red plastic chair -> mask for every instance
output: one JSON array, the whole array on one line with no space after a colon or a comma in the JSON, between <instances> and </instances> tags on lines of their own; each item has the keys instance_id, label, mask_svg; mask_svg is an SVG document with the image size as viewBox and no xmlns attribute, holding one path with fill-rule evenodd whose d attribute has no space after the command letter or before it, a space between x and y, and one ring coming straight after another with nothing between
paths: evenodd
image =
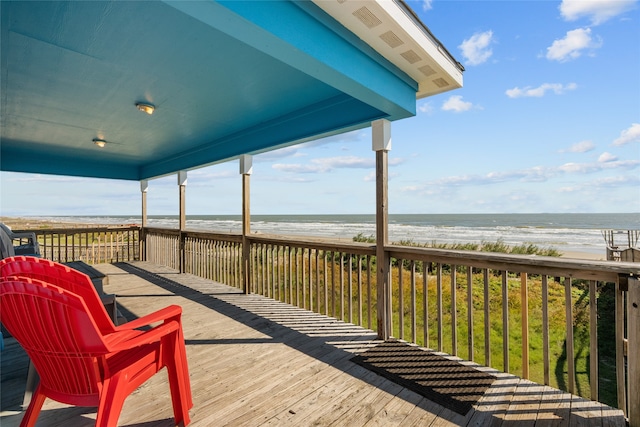
<instances>
[{"instance_id":1,"label":"red plastic chair","mask_svg":"<svg viewBox=\"0 0 640 427\"><path fill-rule=\"evenodd\" d=\"M189 409L193 406L181 323L181 307L172 305L143 318L147 323L164 322L146 331L128 329L105 334L99 328L92 312L82 297L61 287L30 278L4 277L0 279L0 321L24 348L36 367L41 379L20 426L34 426L46 397L66 404L98 407L96 426L116 426L126 397L163 367L167 367L175 422L186 426L190 422Z\"/></svg>"},{"instance_id":2,"label":"red plastic chair","mask_svg":"<svg viewBox=\"0 0 640 427\"><path fill-rule=\"evenodd\" d=\"M12 276L33 278L58 286L82 297L92 313L100 331L104 334L116 332L116 327L106 311L101 299L89 277L85 274L62 264L41 258L26 256L15 256L0 260L0 277L4 278ZM147 323L132 327L130 322L123 329L134 329Z\"/></svg>"}]
</instances>

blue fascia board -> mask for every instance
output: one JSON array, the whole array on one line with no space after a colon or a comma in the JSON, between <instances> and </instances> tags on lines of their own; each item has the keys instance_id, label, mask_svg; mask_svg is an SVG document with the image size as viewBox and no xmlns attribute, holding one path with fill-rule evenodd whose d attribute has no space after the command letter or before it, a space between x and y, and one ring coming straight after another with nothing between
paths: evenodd
<instances>
[{"instance_id":1,"label":"blue fascia board","mask_svg":"<svg viewBox=\"0 0 640 427\"><path fill-rule=\"evenodd\" d=\"M273 147L305 141L315 135L341 131L347 129L361 128L369 125L372 120L387 117L385 113L375 109L368 105L342 94L339 99L332 99L298 112L293 116L264 123L254 127L202 145L199 149L189 151L166 160L146 165L140 168L141 179L153 178L171 173L177 170L186 170L217 162L228 160L243 154L264 151Z\"/></svg>"},{"instance_id":2,"label":"blue fascia board","mask_svg":"<svg viewBox=\"0 0 640 427\"><path fill-rule=\"evenodd\" d=\"M80 158L69 155L56 154L37 152L30 150L25 150L15 147L8 147L3 143L0 152L0 170L4 171L41 174L99 178L133 180L140 180L139 169L136 165L128 165L90 158Z\"/></svg>"},{"instance_id":3,"label":"blue fascia board","mask_svg":"<svg viewBox=\"0 0 640 427\"><path fill-rule=\"evenodd\" d=\"M164 0L167 4L293 67L379 110L384 111L391 121L415 115L418 84L334 21L326 13L310 3L302 6L288 0L266 1L251 1L191 2Z\"/></svg>"}]
</instances>

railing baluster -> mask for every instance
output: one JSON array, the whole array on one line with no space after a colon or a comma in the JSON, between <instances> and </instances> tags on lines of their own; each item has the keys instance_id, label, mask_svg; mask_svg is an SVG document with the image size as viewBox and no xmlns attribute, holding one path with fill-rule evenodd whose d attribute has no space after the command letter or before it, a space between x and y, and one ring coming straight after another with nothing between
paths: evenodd
<instances>
[{"instance_id":1,"label":"railing baluster","mask_svg":"<svg viewBox=\"0 0 640 427\"><path fill-rule=\"evenodd\" d=\"M363 326L363 309L362 302L363 304L362 294L363 290L362 281L362 255L358 255L357 260L358 267L357 274L357 284L358 302L357 306L358 314L358 325Z\"/></svg>"},{"instance_id":2,"label":"railing baluster","mask_svg":"<svg viewBox=\"0 0 640 427\"><path fill-rule=\"evenodd\" d=\"M398 279L398 299L399 325L399 333L398 337L401 339L404 339L404 292L403 271L403 267L404 259L397 259Z\"/></svg>"},{"instance_id":3,"label":"railing baluster","mask_svg":"<svg viewBox=\"0 0 640 427\"><path fill-rule=\"evenodd\" d=\"M526 273L520 273L521 281L521 316L522 350L522 378L527 379L529 378L529 339L528 330L529 326L528 309L528 277Z\"/></svg>"},{"instance_id":4,"label":"railing baluster","mask_svg":"<svg viewBox=\"0 0 640 427\"><path fill-rule=\"evenodd\" d=\"M573 330L572 289L571 278L565 277L564 279L565 295L566 325L566 356L567 362L568 384L568 391L573 394L575 391L575 375L574 352Z\"/></svg>"},{"instance_id":5,"label":"railing baluster","mask_svg":"<svg viewBox=\"0 0 640 427\"><path fill-rule=\"evenodd\" d=\"M452 348L451 354L457 357L457 290L457 265L450 265L451 270L450 277L451 281L450 285L451 295L451 322L452 332L451 336Z\"/></svg>"},{"instance_id":6,"label":"railing baluster","mask_svg":"<svg viewBox=\"0 0 640 427\"><path fill-rule=\"evenodd\" d=\"M331 258L330 262L331 272L331 307L332 317L336 318L336 295L335 271L335 252L331 252Z\"/></svg>"},{"instance_id":7,"label":"railing baluster","mask_svg":"<svg viewBox=\"0 0 640 427\"><path fill-rule=\"evenodd\" d=\"M411 270L410 274L411 280L411 322L412 342L416 343L417 339L417 324L416 301L416 270L415 261L411 260L410 266Z\"/></svg>"},{"instance_id":8,"label":"railing baluster","mask_svg":"<svg viewBox=\"0 0 640 427\"><path fill-rule=\"evenodd\" d=\"M503 368L504 372L509 372L509 323L508 300L508 271L504 270L502 272L502 300L503 344Z\"/></svg>"},{"instance_id":9,"label":"railing baluster","mask_svg":"<svg viewBox=\"0 0 640 427\"><path fill-rule=\"evenodd\" d=\"M625 314L624 309L625 305L625 294L620 285L620 277L616 282L615 302L616 310L615 326L616 344L616 369L617 389L618 407L623 410L626 416L628 416L627 401L626 374L624 343L625 339Z\"/></svg>"},{"instance_id":10,"label":"railing baluster","mask_svg":"<svg viewBox=\"0 0 640 427\"><path fill-rule=\"evenodd\" d=\"M316 285L316 311L319 312L321 311L320 294L320 261L319 263L320 257L320 251L321 250L317 249L313 252L315 252L315 259L316 273L315 277ZM312 299L312 304L313 302L313 297Z\"/></svg>"},{"instance_id":11,"label":"railing baluster","mask_svg":"<svg viewBox=\"0 0 640 427\"><path fill-rule=\"evenodd\" d=\"M339 274L340 288L340 320L345 320L345 280L344 269L345 271L344 264L344 253L340 252Z\"/></svg>"},{"instance_id":12,"label":"railing baluster","mask_svg":"<svg viewBox=\"0 0 640 427\"><path fill-rule=\"evenodd\" d=\"M367 303L368 317L367 326L370 330L372 327L372 279L371 256L368 254L366 260L367 264Z\"/></svg>"},{"instance_id":13,"label":"railing baluster","mask_svg":"<svg viewBox=\"0 0 640 427\"><path fill-rule=\"evenodd\" d=\"M423 260L422 264L423 278L422 286L423 290L423 325L424 323L423 332L424 347L430 348L429 335L429 323L428 300L428 294L429 296L428 288L429 268L430 264Z\"/></svg>"},{"instance_id":14,"label":"railing baluster","mask_svg":"<svg viewBox=\"0 0 640 427\"><path fill-rule=\"evenodd\" d=\"M468 338L467 342L468 350L468 360L474 361L474 339L473 316L473 269L470 265L467 268L467 322Z\"/></svg>"},{"instance_id":15,"label":"railing baluster","mask_svg":"<svg viewBox=\"0 0 640 427\"><path fill-rule=\"evenodd\" d=\"M438 351L443 352L443 308L442 275L442 264L438 262L437 267L436 285L437 297L438 329Z\"/></svg>"},{"instance_id":16,"label":"railing baluster","mask_svg":"<svg viewBox=\"0 0 640 427\"><path fill-rule=\"evenodd\" d=\"M550 384L550 360L549 337L549 326L548 303L548 276L543 274L542 279L542 323L543 345L543 360L544 382L545 386Z\"/></svg>"},{"instance_id":17,"label":"railing baluster","mask_svg":"<svg viewBox=\"0 0 640 427\"><path fill-rule=\"evenodd\" d=\"M328 275L327 264L327 259L328 255L327 251L323 251L324 271L324 292L325 306L325 310L324 314L329 316L329 306L328 285L328 278L327 273Z\"/></svg>"},{"instance_id":18,"label":"railing baluster","mask_svg":"<svg viewBox=\"0 0 640 427\"><path fill-rule=\"evenodd\" d=\"M598 337L597 328L598 324L597 317L597 283L594 279L589 282L589 302L590 336L590 350L589 354L590 364L590 396L591 400L598 401L598 380L599 376L598 369Z\"/></svg>"},{"instance_id":19,"label":"railing baluster","mask_svg":"<svg viewBox=\"0 0 640 427\"><path fill-rule=\"evenodd\" d=\"M484 310L484 329L485 365L487 366L491 366L491 349L490 340L491 336L490 317L490 304L489 283L490 285L489 276L489 269L485 268L483 272Z\"/></svg>"},{"instance_id":20,"label":"railing baluster","mask_svg":"<svg viewBox=\"0 0 640 427\"><path fill-rule=\"evenodd\" d=\"M348 322L353 324L353 283L352 260L352 256L350 253L347 258L347 263L348 267L347 274L348 298Z\"/></svg>"}]
</instances>

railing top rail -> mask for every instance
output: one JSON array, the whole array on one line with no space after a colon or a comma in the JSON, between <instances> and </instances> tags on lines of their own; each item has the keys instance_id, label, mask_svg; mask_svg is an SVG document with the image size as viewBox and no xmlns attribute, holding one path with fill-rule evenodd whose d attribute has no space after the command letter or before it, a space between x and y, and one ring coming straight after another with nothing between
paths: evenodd
<instances>
[{"instance_id":1,"label":"railing top rail","mask_svg":"<svg viewBox=\"0 0 640 427\"><path fill-rule=\"evenodd\" d=\"M474 267L495 269L516 272L522 272L570 277L593 280L615 281L619 275L640 275L640 263L587 260L545 256L509 254L429 248L419 248L393 245L389 245L384 248L395 258L409 258L448 264L470 265Z\"/></svg>"},{"instance_id":2,"label":"railing top rail","mask_svg":"<svg viewBox=\"0 0 640 427\"><path fill-rule=\"evenodd\" d=\"M288 236L261 234L259 235L251 235L249 238L250 242L255 243L279 245L285 245L300 248L311 248L329 251L339 251L359 255L375 255L376 252L375 245L367 243L355 242L345 242L334 239L292 236Z\"/></svg>"},{"instance_id":3,"label":"railing top rail","mask_svg":"<svg viewBox=\"0 0 640 427\"><path fill-rule=\"evenodd\" d=\"M173 229L154 227L143 227L143 230L148 233L168 234L169 235L180 235L180 230L178 229Z\"/></svg>"},{"instance_id":4,"label":"railing top rail","mask_svg":"<svg viewBox=\"0 0 640 427\"><path fill-rule=\"evenodd\" d=\"M127 225L125 226L94 226L86 227L52 228L29 229L21 230L13 230L16 232L32 232L37 235L50 234L74 234L92 232L107 232L130 231L136 231L141 229L141 227L137 225Z\"/></svg>"},{"instance_id":5,"label":"railing top rail","mask_svg":"<svg viewBox=\"0 0 640 427\"><path fill-rule=\"evenodd\" d=\"M184 231L183 234L187 237L193 238L208 239L226 241L240 243L242 242L242 234L221 233L213 232L191 231Z\"/></svg>"}]
</instances>

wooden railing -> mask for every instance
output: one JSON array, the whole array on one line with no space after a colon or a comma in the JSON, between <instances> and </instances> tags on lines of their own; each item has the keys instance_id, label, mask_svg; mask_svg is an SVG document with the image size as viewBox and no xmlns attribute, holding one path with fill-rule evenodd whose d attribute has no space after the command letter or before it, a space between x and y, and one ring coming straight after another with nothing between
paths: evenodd
<instances>
[{"instance_id":1,"label":"wooden railing","mask_svg":"<svg viewBox=\"0 0 640 427\"><path fill-rule=\"evenodd\" d=\"M84 261L90 264L140 260L140 226L117 226L115 227L60 228L25 230L16 230L16 232L26 231L35 233L40 246L40 256L58 262Z\"/></svg>"},{"instance_id":2,"label":"wooden railing","mask_svg":"<svg viewBox=\"0 0 640 427\"><path fill-rule=\"evenodd\" d=\"M639 326L633 319L634 302L640 297L640 264L407 247L390 245L384 249L389 254L392 290L392 336L521 376L621 408L627 413L637 413L635 396L640 392L640 371L637 356L640 341L633 335ZM249 291L372 329L377 325L376 252L373 245L320 239L302 239L252 234L245 239L251 246L248 257ZM243 239L241 235L188 232L173 230L145 229L148 260L243 289Z\"/></svg>"},{"instance_id":3,"label":"wooden railing","mask_svg":"<svg viewBox=\"0 0 640 427\"><path fill-rule=\"evenodd\" d=\"M384 249L388 255L391 287L391 330L393 336L505 371L624 409L632 425L638 425L640 385L640 283L640 264L422 248L388 245ZM143 259L225 284L256 293L372 329L378 324L376 270L376 247L370 244L318 239L287 238L280 236L209 233L151 228L111 228L37 231L43 257L61 261L84 260L88 262L104 262ZM243 240L251 246L249 252L243 253ZM245 265L249 281L244 281Z\"/></svg>"}]
</instances>

